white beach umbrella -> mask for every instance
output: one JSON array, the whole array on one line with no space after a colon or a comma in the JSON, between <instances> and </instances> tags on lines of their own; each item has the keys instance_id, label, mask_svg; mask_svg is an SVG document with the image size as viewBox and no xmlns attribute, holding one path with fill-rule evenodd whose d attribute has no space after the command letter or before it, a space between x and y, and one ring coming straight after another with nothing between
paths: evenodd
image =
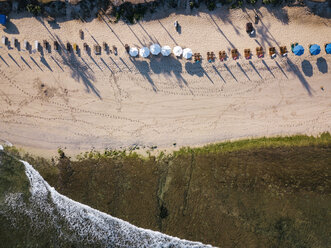
<instances>
[{"instance_id":1,"label":"white beach umbrella","mask_svg":"<svg viewBox=\"0 0 331 248\"><path fill-rule=\"evenodd\" d=\"M135 47L131 47L129 51L130 56L134 57L138 55L138 49Z\"/></svg>"},{"instance_id":2,"label":"white beach umbrella","mask_svg":"<svg viewBox=\"0 0 331 248\"><path fill-rule=\"evenodd\" d=\"M161 54L164 56L169 56L171 53L171 48L168 46L163 46L161 50Z\"/></svg>"},{"instance_id":3,"label":"white beach umbrella","mask_svg":"<svg viewBox=\"0 0 331 248\"><path fill-rule=\"evenodd\" d=\"M178 57L182 55L182 51L183 51L181 47L179 46L177 46L173 48L173 53L176 54L174 55Z\"/></svg>"},{"instance_id":4,"label":"white beach umbrella","mask_svg":"<svg viewBox=\"0 0 331 248\"><path fill-rule=\"evenodd\" d=\"M192 56L192 50L189 48L185 48L183 51L183 57L186 59L190 59Z\"/></svg>"},{"instance_id":5,"label":"white beach umbrella","mask_svg":"<svg viewBox=\"0 0 331 248\"><path fill-rule=\"evenodd\" d=\"M145 58L149 56L150 54L150 50L146 47L142 47L141 49L140 47L139 54L140 56Z\"/></svg>"},{"instance_id":6,"label":"white beach umbrella","mask_svg":"<svg viewBox=\"0 0 331 248\"><path fill-rule=\"evenodd\" d=\"M154 44L150 46L150 50L151 54L156 55L157 55L161 52L161 48L159 44Z\"/></svg>"}]
</instances>

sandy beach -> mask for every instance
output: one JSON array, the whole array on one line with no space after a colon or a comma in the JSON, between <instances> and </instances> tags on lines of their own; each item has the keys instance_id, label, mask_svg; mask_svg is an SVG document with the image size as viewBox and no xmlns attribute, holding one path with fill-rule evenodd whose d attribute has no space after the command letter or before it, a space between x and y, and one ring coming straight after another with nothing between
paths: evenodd
<instances>
[{"instance_id":1,"label":"sandy beach","mask_svg":"<svg viewBox=\"0 0 331 248\"><path fill-rule=\"evenodd\" d=\"M63 22L59 21L55 26L35 17L11 16L11 23L7 30L0 29L0 36L6 35L10 42L13 36L20 42L21 49L9 49L1 44L0 51L0 139L9 141L16 146L35 151L54 154L59 146L72 153L77 153L91 149L117 148L138 145L142 147L154 146L163 149L190 145L194 146L214 142L250 137L284 135L301 133L316 135L325 131L331 131L331 55L325 54L324 44L331 41L331 20L311 15L305 8L295 7L271 10L263 7L258 10L262 21L255 26L257 33L255 37L249 37L245 31L245 23L254 19L255 12L251 9L203 11L190 14L154 14L145 20L131 26L121 22L115 24L96 20L86 23L74 20ZM182 58L156 56L147 58L130 58L124 48L124 44L141 47L155 42L163 45L189 47L195 52L200 52L204 59L201 65ZM22 50L24 38L33 44L35 40L42 42L45 38L52 44L55 39L64 44L68 41L77 43L81 49L81 55L53 51L34 53ZM260 45L266 50L271 46L278 47L285 44L289 50L291 42L297 42L305 47L305 54L299 57L291 53L285 58L278 56L273 60L267 55L262 59L255 56L255 48ZM247 60L241 56L239 60L217 61L210 63L206 60L206 52L224 50L228 52L235 47L242 54L245 47L253 51L253 59ZM104 53L100 56L86 54L83 48L83 41L92 46L97 43L101 45L103 41L118 47L118 55ZM321 46L322 52L316 56L309 55L308 46L315 43ZM175 19L181 24L180 32L176 32L173 26ZM81 28L86 36L82 41L77 33Z\"/></svg>"}]
</instances>

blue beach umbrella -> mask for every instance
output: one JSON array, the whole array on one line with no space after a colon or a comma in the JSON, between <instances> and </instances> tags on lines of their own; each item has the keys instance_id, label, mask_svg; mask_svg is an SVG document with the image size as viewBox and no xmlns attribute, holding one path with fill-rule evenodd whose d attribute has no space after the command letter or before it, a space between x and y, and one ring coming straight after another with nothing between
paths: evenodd
<instances>
[{"instance_id":1,"label":"blue beach umbrella","mask_svg":"<svg viewBox=\"0 0 331 248\"><path fill-rule=\"evenodd\" d=\"M294 47L293 52L295 55L300 56L304 53L304 49L303 46L299 45L298 45Z\"/></svg>"},{"instance_id":2,"label":"blue beach umbrella","mask_svg":"<svg viewBox=\"0 0 331 248\"><path fill-rule=\"evenodd\" d=\"M310 46L309 50L310 50L311 55L318 55L321 51L320 46L316 44L313 44L315 45Z\"/></svg>"},{"instance_id":3,"label":"blue beach umbrella","mask_svg":"<svg viewBox=\"0 0 331 248\"><path fill-rule=\"evenodd\" d=\"M325 50L327 54L331 54L331 43L330 43L326 45Z\"/></svg>"}]
</instances>

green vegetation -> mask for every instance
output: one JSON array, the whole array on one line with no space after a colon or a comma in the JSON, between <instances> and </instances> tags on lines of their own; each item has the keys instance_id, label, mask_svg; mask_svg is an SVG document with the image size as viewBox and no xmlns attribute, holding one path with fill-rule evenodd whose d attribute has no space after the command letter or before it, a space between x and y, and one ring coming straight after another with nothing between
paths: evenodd
<instances>
[{"instance_id":1,"label":"green vegetation","mask_svg":"<svg viewBox=\"0 0 331 248\"><path fill-rule=\"evenodd\" d=\"M25 174L25 170L23 165L11 156L6 155L4 152L0 151L0 157L1 155L0 164L0 202L3 201L3 197L7 194L12 193L22 193L25 198L27 198L30 196L29 189L29 182Z\"/></svg>"},{"instance_id":2,"label":"green vegetation","mask_svg":"<svg viewBox=\"0 0 331 248\"><path fill-rule=\"evenodd\" d=\"M32 13L34 15L39 15L41 12L41 7L38 5L28 4L26 7L28 12Z\"/></svg>"},{"instance_id":3,"label":"green vegetation","mask_svg":"<svg viewBox=\"0 0 331 248\"><path fill-rule=\"evenodd\" d=\"M331 150L331 137L328 132L316 137L301 135L286 137L251 139L209 145L197 148L183 148L171 154L161 152L157 155L142 156L133 151L124 151L108 150L104 152L91 151L79 155L75 161L65 156L65 151L59 150L59 157L52 161L21 154L21 157L33 164L45 179L61 193L73 199L142 227L160 231L172 235L191 240L196 240L222 247L231 247L236 245L240 247L326 247L331 241L327 231L331 229L331 216L328 210L331 206L331 182L330 178ZM16 149L7 147L6 151L17 156L20 154Z\"/></svg>"}]
</instances>

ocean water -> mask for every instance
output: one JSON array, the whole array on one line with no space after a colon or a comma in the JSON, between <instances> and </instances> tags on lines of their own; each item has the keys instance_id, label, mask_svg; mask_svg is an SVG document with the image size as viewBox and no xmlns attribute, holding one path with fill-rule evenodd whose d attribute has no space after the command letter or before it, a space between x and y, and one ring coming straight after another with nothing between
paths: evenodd
<instances>
[{"instance_id":1,"label":"ocean water","mask_svg":"<svg viewBox=\"0 0 331 248\"><path fill-rule=\"evenodd\" d=\"M40 209L49 216L56 214L62 218L64 218L66 223L78 239L85 240L92 245L94 240L106 247L181 247L192 247L199 248L212 246L203 244L198 242L194 242L181 239L150 230L137 227L127 222L104 213L85 205L72 200L69 198L60 194L44 180L38 172L27 162L21 161L24 165L26 174L30 182L30 188L31 196L30 200L36 209ZM15 200L7 199L7 203L11 205L15 204ZM29 214L34 215L31 211Z\"/></svg>"}]
</instances>

